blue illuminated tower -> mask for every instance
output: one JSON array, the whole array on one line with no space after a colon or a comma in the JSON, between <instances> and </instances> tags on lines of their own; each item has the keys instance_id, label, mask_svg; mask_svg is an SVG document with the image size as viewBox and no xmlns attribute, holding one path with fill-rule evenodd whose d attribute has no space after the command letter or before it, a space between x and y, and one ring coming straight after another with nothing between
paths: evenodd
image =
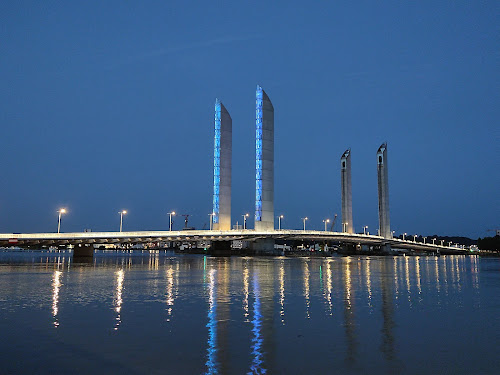
<instances>
[{"instance_id":1,"label":"blue illuminated tower","mask_svg":"<svg viewBox=\"0 0 500 375\"><path fill-rule=\"evenodd\" d=\"M274 230L274 108L269 98L263 89L257 85L256 96L256 196L255 219L255 230Z\"/></svg>"},{"instance_id":2,"label":"blue illuminated tower","mask_svg":"<svg viewBox=\"0 0 500 375\"><path fill-rule=\"evenodd\" d=\"M215 106L214 158L214 172L213 195L213 230L231 230L231 186L232 130L232 120L228 112L219 99L216 99Z\"/></svg>"}]
</instances>

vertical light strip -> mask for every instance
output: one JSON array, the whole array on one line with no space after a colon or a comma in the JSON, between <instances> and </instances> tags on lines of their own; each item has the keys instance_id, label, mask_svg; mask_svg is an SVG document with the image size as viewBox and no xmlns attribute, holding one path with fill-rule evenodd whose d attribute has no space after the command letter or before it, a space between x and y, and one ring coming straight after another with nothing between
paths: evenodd
<instances>
[{"instance_id":1,"label":"vertical light strip","mask_svg":"<svg viewBox=\"0 0 500 375\"><path fill-rule=\"evenodd\" d=\"M219 223L219 203L220 181L220 167L221 135L221 102L216 98L215 107L215 122L214 145L214 180L213 187L214 185L213 200L213 223Z\"/></svg>"},{"instance_id":2,"label":"vertical light strip","mask_svg":"<svg viewBox=\"0 0 500 375\"><path fill-rule=\"evenodd\" d=\"M263 92L261 87L257 85L256 96L256 198L255 217L255 221L262 221L262 136L263 136L262 132L263 122L262 124L263 114Z\"/></svg>"}]
</instances>

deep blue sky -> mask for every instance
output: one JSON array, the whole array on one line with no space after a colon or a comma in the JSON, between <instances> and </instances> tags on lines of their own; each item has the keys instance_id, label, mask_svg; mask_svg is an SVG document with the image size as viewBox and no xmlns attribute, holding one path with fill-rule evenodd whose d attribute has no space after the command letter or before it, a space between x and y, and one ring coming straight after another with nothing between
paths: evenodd
<instances>
[{"instance_id":1,"label":"deep blue sky","mask_svg":"<svg viewBox=\"0 0 500 375\"><path fill-rule=\"evenodd\" d=\"M302 216L309 216L308 228L323 228L322 220L340 212L340 182L339 159L346 147L352 149L353 206L355 230L367 224L373 233L378 225L377 205L376 152L381 142L388 141L391 223L396 232L483 237L499 226L500 104L500 5L499 1L347 2L284 2L116 1L5 1L0 3L0 121L2 125L0 203L0 232L56 231L57 209L64 206L70 211L63 219L62 231L118 230L120 209L130 210L124 222L124 230L166 229L169 210L191 214L190 223L199 228L208 223L212 197L213 109L215 98L220 98L233 118L233 221L242 220L241 215L250 212L249 228L254 226L255 88L260 83L269 95L275 107L275 211L285 215L283 227L300 229ZM175 227L181 228L182 218L176 217Z\"/></svg>"}]
</instances>

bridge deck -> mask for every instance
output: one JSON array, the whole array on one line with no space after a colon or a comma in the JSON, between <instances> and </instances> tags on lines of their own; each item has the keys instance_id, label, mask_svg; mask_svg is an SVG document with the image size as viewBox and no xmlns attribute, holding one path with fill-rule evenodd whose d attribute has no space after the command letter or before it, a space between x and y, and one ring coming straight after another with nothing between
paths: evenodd
<instances>
[{"instance_id":1,"label":"bridge deck","mask_svg":"<svg viewBox=\"0 0 500 375\"><path fill-rule=\"evenodd\" d=\"M466 249L439 245L430 243L420 243L398 239L386 239L381 236L324 231L283 230L259 231L247 229L249 230L232 230L226 231L204 230L169 231L141 231L119 232L86 232L64 233L26 233L22 234L12 233L0 234L0 246L20 246L49 245L53 246L84 243L105 244L115 243L122 244L128 243L132 244L165 241L230 241L234 240L253 241L266 238L294 240L308 240L321 241L325 240L364 245L389 245L393 248L410 249L424 251L442 251L455 252L460 254L467 253Z\"/></svg>"}]
</instances>

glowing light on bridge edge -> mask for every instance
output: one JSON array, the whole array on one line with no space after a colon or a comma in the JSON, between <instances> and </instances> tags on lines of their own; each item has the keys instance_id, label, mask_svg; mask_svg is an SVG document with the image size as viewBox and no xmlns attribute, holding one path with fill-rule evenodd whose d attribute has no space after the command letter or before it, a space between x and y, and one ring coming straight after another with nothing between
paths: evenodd
<instances>
[{"instance_id":1,"label":"glowing light on bridge edge","mask_svg":"<svg viewBox=\"0 0 500 375\"><path fill-rule=\"evenodd\" d=\"M263 92L262 88L258 84L256 92L256 196L255 219L257 221L262 221L262 137L263 101Z\"/></svg>"},{"instance_id":2,"label":"glowing light on bridge edge","mask_svg":"<svg viewBox=\"0 0 500 375\"><path fill-rule=\"evenodd\" d=\"M214 185L213 200L213 218L212 216L213 223L219 223L219 203L220 181L220 167L221 135L221 102L216 98L215 107L215 117L214 152L214 180L213 187Z\"/></svg>"}]
</instances>

